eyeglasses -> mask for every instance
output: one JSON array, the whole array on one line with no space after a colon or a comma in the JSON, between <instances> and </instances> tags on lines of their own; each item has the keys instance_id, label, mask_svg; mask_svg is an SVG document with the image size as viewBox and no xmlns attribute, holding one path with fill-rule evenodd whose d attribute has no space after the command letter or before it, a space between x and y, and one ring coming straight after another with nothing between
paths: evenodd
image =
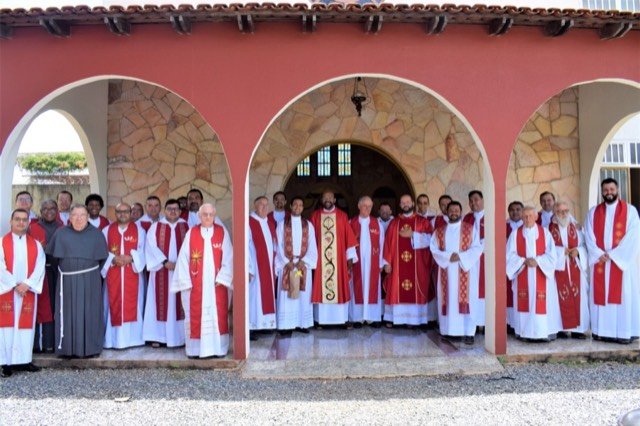
<instances>
[{"instance_id":1,"label":"eyeglasses","mask_svg":"<svg viewBox=\"0 0 640 426\"><path fill-rule=\"evenodd\" d=\"M15 217L11 220L18 222L27 222L30 220L27 218Z\"/></svg>"},{"instance_id":2,"label":"eyeglasses","mask_svg":"<svg viewBox=\"0 0 640 426\"><path fill-rule=\"evenodd\" d=\"M168 207L164 209L167 211L174 212L182 210L178 207Z\"/></svg>"},{"instance_id":3,"label":"eyeglasses","mask_svg":"<svg viewBox=\"0 0 640 426\"><path fill-rule=\"evenodd\" d=\"M568 209L564 210L558 210L557 212L559 213L566 214L570 213L570 210Z\"/></svg>"},{"instance_id":4,"label":"eyeglasses","mask_svg":"<svg viewBox=\"0 0 640 426\"><path fill-rule=\"evenodd\" d=\"M17 201L26 202L32 202L32 199L28 197L19 197L18 196Z\"/></svg>"},{"instance_id":5,"label":"eyeglasses","mask_svg":"<svg viewBox=\"0 0 640 426\"><path fill-rule=\"evenodd\" d=\"M200 213L201 216L206 217L215 217L215 214L213 213Z\"/></svg>"},{"instance_id":6,"label":"eyeglasses","mask_svg":"<svg viewBox=\"0 0 640 426\"><path fill-rule=\"evenodd\" d=\"M131 214L131 211L129 210L116 210L115 213L118 214Z\"/></svg>"}]
</instances>

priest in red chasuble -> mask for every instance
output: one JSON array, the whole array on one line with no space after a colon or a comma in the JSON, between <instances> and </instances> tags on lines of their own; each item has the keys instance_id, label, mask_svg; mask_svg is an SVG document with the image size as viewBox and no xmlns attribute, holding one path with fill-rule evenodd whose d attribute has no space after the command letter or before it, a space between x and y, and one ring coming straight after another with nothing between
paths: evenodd
<instances>
[{"instance_id":1,"label":"priest in red chasuble","mask_svg":"<svg viewBox=\"0 0 640 426\"><path fill-rule=\"evenodd\" d=\"M585 338L585 333L589 328L588 291L588 284L587 277L588 263L587 252L583 235L577 224L572 222L568 203L559 200L554 206L554 215L548 227L556 248L556 270L555 275L558 292L563 331L558 336L567 337L567 333L571 332L571 337L578 338Z\"/></svg>"},{"instance_id":2,"label":"priest in red chasuble","mask_svg":"<svg viewBox=\"0 0 640 426\"><path fill-rule=\"evenodd\" d=\"M525 207L523 211L523 226L514 231L509 238L507 245L507 275L514 283L515 324L513 324L516 336L523 339L532 340L544 340L549 341L555 339L562 328L555 276L556 253L553 238L547 229L536 223L537 213L533 207Z\"/></svg>"},{"instance_id":3,"label":"priest in red chasuble","mask_svg":"<svg viewBox=\"0 0 640 426\"><path fill-rule=\"evenodd\" d=\"M249 222L249 285L248 289L249 295L249 330L272 330L276 328L276 305L275 296L276 288L274 263L276 247L276 229L275 222L270 221L267 216L269 203L267 197L261 196L254 201L254 212L250 213ZM258 336L251 333L250 337L254 340Z\"/></svg>"},{"instance_id":4,"label":"priest in red chasuble","mask_svg":"<svg viewBox=\"0 0 640 426\"><path fill-rule=\"evenodd\" d=\"M353 262L359 261L356 252L357 241L350 226L347 214L335 206L336 199L333 192L325 191L322 195L322 207L313 212L310 219L315 229L318 255L317 267L314 276L312 296L312 302L314 306L314 319L319 324L346 324L348 320L348 303L350 299L349 279Z\"/></svg>"},{"instance_id":5,"label":"priest in red chasuble","mask_svg":"<svg viewBox=\"0 0 640 426\"><path fill-rule=\"evenodd\" d=\"M157 347L164 343L169 347L177 347L185 344L184 327L184 314L179 294L169 294L169 284L172 280L179 251L189 229L188 223L180 217L181 210L177 199L170 199L165 202L164 216L151 226L147 234L145 250L146 266L149 273L149 283L146 296L146 302L144 316L143 337L146 342L152 342L152 346Z\"/></svg>"},{"instance_id":6,"label":"priest in red chasuble","mask_svg":"<svg viewBox=\"0 0 640 426\"><path fill-rule=\"evenodd\" d=\"M181 292L181 299L185 314L186 355L193 358L205 358L215 356L227 356L229 345L229 323L228 312L233 274L233 250L230 238L224 227L215 223L216 208L211 204L205 203L199 208L199 217L200 223L189 230L181 247L170 288L172 293Z\"/></svg>"},{"instance_id":7,"label":"priest in red chasuble","mask_svg":"<svg viewBox=\"0 0 640 426\"><path fill-rule=\"evenodd\" d=\"M437 315L435 293L430 292L432 258L429 248L430 240L433 230L431 223L428 219L415 213L413 200L410 195L403 195L400 199L400 212L393 220L386 231L383 255L385 264L384 269L387 274L384 284L386 291L384 318L388 326L402 324L411 326L426 324L429 320L429 304L434 316Z\"/></svg>"},{"instance_id":8,"label":"priest in red chasuble","mask_svg":"<svg viewBox=\"0 0 640 426\"><path fill-rule=\"evenodd\" d=\"M439 327L441 335L448 336L463 337L466 344L473 344L480 310L479 306L478 287L479 283L478 270L475 266L483 252L483 247L480 241L479 233L473 225L462 221L462 205L456 201L451 201L448 205L447 209L449 221L435 230L430 242L431 252L438 267L438 287L437 285Z\"/></svg>"},{"instance_id":9,"label":"priest in red chasuble","mask_svg":"<svg viewBox=\"0 0 640 426\"><path fill-rule=\"evenodd\" d=\"M351 219L350 224L358 241L357 254L359 261L353 265L353 270L351 292L351 299L349 303L349 321L356 324L361 324L365 321L376 327L380 327L382 318L381 277L381 270L384 265L382 250L384 246L384 229L376 219L370 215L373 207L373 200L368 196L362 196L358 203L359 215Z\"/></svg>"},{"instance_id":10,"label":"priest in red chasuble","mask_svg":"<svg viewBox=\"0 0 640 426\"><path fill-rule=\"evenodd\" d=\"M595 339L627 344L632 342L640 336L640 276L639 272L640 238L640 222L636 208L620 199L617 181L609 178L601 182L601 191L604 202L589 210L584 231L591 269L591 292L590 301L592 333Z\"/></svg>"},{"instance_id":11,"label":"priest in red chasuble","mask_svg":"<svg viewBox=\"0 0 640 426\"><path fill-rule=\"evenodd\" d=\"M31 364L37 304L37 294L41 294L45 268L45 254L39 242L26 233L29 223L29 211L22 209L17 209L12 212L10 224L12 230L2 238L0 248L0 376L5 377L11 376L14 369L21 365L20 370L38 371L39 368Z\"/></svg>"},{"instance_id":12,"label":"priest in red chasuble","mask_svg":"<svg viewBox=\"0 0 640 426\"><path fill-rule=\"evenodd\" d=\"M146 264L144 249L146 234L143 228L131 220L131 205L124 203L120 203L115 207L116 221L102 230L108 245L109 255L102 270L102 275L105 279L104 306L107 313L104 348L113 348L120 349L144 345L143 330L144 284L145 276L143 272Z\"/></svg>"}]
</instances>

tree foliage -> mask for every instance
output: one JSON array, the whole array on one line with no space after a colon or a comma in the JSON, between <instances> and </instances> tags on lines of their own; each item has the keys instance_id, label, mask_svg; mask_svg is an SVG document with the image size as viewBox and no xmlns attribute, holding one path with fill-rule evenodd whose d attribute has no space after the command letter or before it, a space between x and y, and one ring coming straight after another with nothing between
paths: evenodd
<instances>
[{"instance_id":1,"label":"tree foliage","mask_svg":"<svg viewBox=\"0 0 640 426\"><path fill-rule=\"evenodd\" d=\"M74 152L64 152L60 153L38 153L22 154L18 156L17 162L20 168L36 175L66 175L72 172L83 170L87 168L87 161L84 153Z\"/></svg>"}]
</instances>

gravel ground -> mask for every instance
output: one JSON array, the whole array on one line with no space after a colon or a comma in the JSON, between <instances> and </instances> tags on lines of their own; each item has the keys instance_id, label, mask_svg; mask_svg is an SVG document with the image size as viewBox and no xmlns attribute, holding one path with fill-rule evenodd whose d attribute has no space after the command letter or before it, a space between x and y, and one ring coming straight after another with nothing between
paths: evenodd
<instances>
[{"instance_id":1,"label":"gravel ground","mask_svg":"<svg viewBox=\"0 0 640 426\"><path fill-rule=\"evenodd\" d=\"M156 370L45 370L39 373L16 373L9 379L0 379L0 424L124 424L161 425L218 423L240 425L271 424L428 425L493 425L612 425L622 413L640 407L640 363L574 363L559 363L507 366L504 372L493 375L424 377L385 379L309 380L246 380L237 372L160 369Z\"/></svg>"}]
</instances>

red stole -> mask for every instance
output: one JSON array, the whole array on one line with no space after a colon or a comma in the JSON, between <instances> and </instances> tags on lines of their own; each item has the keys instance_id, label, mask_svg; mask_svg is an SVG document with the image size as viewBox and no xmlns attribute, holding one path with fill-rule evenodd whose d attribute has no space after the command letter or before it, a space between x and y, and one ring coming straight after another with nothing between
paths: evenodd
<instances>
[{"instance_id":1,"label":"red stole","mask_svg":"<svg viewBox=\"0 0 640 426\"><path fill-rule=\"evenodd\" d=\"M274 253L269 253L267 247L267 243L264 237L260 221L253 217L249 217L249 223L251 234L253 240L257 258L256 260L260 282L261 301L263 315L275 314L275 293L276 289L274 275L272 271L274 270ZM274 248L276 243L275 232L275 228L273 222L267 221L273 246Z\"/></svg>"},{"instance_id":2,"label":"red stole","mask_svg":"<svg viewBox=\"0 0 640 426\"><path fill-rule=\"evenodd\" d=\"M458 310L460 314L470 314L469 295L469 272L464 272L458 261ZM461 224L459 250L460 253L468 250L471 244L473 235L473 225L463 222ZM439 268L442 294L442 305L441 312L445 317L447 314L448 286L448 271L444 268ZM435 235L440 251L446 251L446 230L448 225L436 229Z\"/></svg>"},{"instance_id":3,"label":"red stole","mask_svg":"<svg viewBox=\"0 0 640 426\"><path fill-rule=\"evenodd\" d=\"M144 232L148 232L150 228L153 223L154 222L146 221L138 221L137 223L146 231Z\"/></svg>"},{"instance_id":4,"label":"red stole","mask_svg":"<svg viewBox=\"0 0 640 426\"><path fill-rule=\"evenodd\" d=\"M271 224L273 224L274 229L276 229L278 224L275 218L274 212L273 211L268 213L267 218ZM289 211L285 210L284 213L284 220L290 219L291 215L291 213Z\"/></svg>"},{"instance_id":5,"label":"red stole","mask_svg":"<svg viewBox=\"0 0 640 426\"><path fill-rule=\"evenodd\" d=\"M518 304L517 308L518 312L529 312L528 267L524 267L517 277L518 297ZM536 266L536 314L546 314L546 277L540 268ZM526 243L523 233L524 225L517 229L516 237L517 253L519 257L527 258ZM538 231L538 237L536 240L536 256L540 256L544 254L546 245L544 230L542 226L536 224Z\"/></svg>"},{"instance_id":6,"label":"red stole","mask_svg":"<svg viewBox=\"0 0 640 426\"><path fill-rule=\"evenodd\" d=\"M576 259L572 258L567 258L564 254L565 262L565 269L561 271L556 270L555 275L558 291L561 316L564 329L573 329L580 325L580 271ZM578 248L578 236L576 228L573 223L569 223L567 230L567 249ZM548 228L552 236L557 247L564 247L561 236L559 224L551 222ZM567 259L569 264L567 268Z\"/></svg>"},{"instance_id":7,"label":"red stole","mask_svg":"<svg viewBox=\"0 0 640 426\"><path fill-rule=\"evenodd\" d=\"M484 250L479 261L479 299L485 299L485 263ZM472 211L463 217L463 222L468 223L474 225L475 221L475 217ZM484 214L480 220L479 229L480 236L479 234L480 240L484 240Z\"/></svg>"},{"instance_id":8,"label":"red stole","mask_svg":"<svg viewBox=\"0 0 640 426\"><path fill-rule=\"evenodd\" d=\"M157 321L166 322L168 317L169 278L169 270L163 267L155 273L156 315ZM166 223L158 222L156 229L156 240L159 248L168 260L171 240L171 226ZM187 222L180 222L176 224L174 231L176 244L176 249L178 253L189 228ZM180 295L178 292L175 296L176 300L176 320L182 320L185 318Z\"/></svg>"},{"instance_id":9,"label":"red stole","mask_svg":"<svg viewBox=\"0 0 640 426\"><path fill-rule=\"evenodd\" d=\"M51 306L49 290L48 275L46 272L44 276L42 292L37 299L36 323L40 324L54 321L53 314L51 310ZM38 222L30 225L29 230L29 234L38 241L44 248L46 245L46 233L43 227ZM58 222L58 228L63 226L61 222Z\"/></svg>"},{"instance_id":10,"label":"red stole","mask_svg":"<svg viewBox=\"0 0 640 426\"><path fill-rule=\"evenodd\" d=\"M134 272L132 263L123 267L115 266L111 266L108 270L106 278L106 282L112 326L120 326L125 322L137 322L139 289L139 278L138 273ZM118 223L111 224L107 232L107 244L110 252L115 255L129 255L131 251L137 249L139 235L138 234L138 229L135 223L130 222L127 227L123 235L120 234ZM121 250L121 243L124 239L124 250ZM124 290L121 285L124 280ZM124 279L122 275L124 271Z\"/></svg>"},{"instance_id":11,"label":"red stole","mask_svg":"<svg viewBox=\"0 0 640 426\"><path fill-rule=\"evenodd\" d=\"M369 219L369 226L368 230L370 237L371 250L370 281L368 299L368 304L378 304L378 279L380 275L380 266L379 261L380 249L380 226L378 220L370 216ZM364 301L361 262L357 262L353 266L354 299L356 304L364 304ZM350 224L354 232L356 239L359 244L361 232L361 227L358 216L351 219ZM358 258L361 259L361 255L360 244L356 248Z\"/></svg>"},{"instance_id":12,"label":"red stole","mask_svg":"<svg viewBox=\"0 0 640 426\"><path fill-rule=\"evenodd\" d=\"M432 234L431 223L425 218L414 214L408 217L401 215L395 218L389 226L385 239L384 256L385 260L392 265L392 272L386 276L385 281L386 297L385 304L424 304L432 300L429 290L431 280L430 276L432 260L430 249L413 249L411 238L400 237L399 230L410 229L415 232Z\"/></svg>"},{"instance_id":13,"label":"red stole","mask_svg":"<svg viewBox=\"0 0 640 426\"><path fill-rule=\"evenodd\" d=\"M285 257L292 263L295 256L302 260L306 254L308 248L309 236L309 222L305 219L301 217L301 224L302 230L300 255L294 256L293 251L293 244L291 218L289 215L288 219L286 216L283 224L284 238L283 245L284 243ZM284 265L282 280L282 291L290 291L290 273L293 268L289 264ZM302 270L299 269L302 274L299 291L306 291L306 279L307 269L303 261Z\"/></svg>"},{"instance_id":14,"label":"red stole","mask_svg":"<svg viewBox=\"0 0 640 426\"><path fill-rule=\"evenodd\" d=\"M506 284L507 292L507 308L513 308L513 288L511 284L511 280L507 277L506 280L507 286ZM512 232L512 228L509 222L507 222L506 227L506 234L507 240L508 240Z\"/></svg>"},{"instance_id":15,"label":"red stole","mask_svg":"<svg viewBox=\"0 0 640 426\"><path fill-rule=\"evenodd\" d=\"M109 220L105 217L101 215L99 215L99 218L100 222L98 227L101 231L102 230L108 226L110 225L110 224Z\"/></svg>"},{"instance_id":16,"label":"red stole","mask_svg":"<svg viewBox=\"0 0 640 426\"><path fill-rule=\"evenodd\" d=\"M7 327L14 327L15 323L14 304L14 291L13 289L1 295L0 296L0 328ZM35 294L29 290L23 298L21 311L19 315L18 325L18 329L32 329L33 323L36 306L35 305ZM38 253L37 244L36 240L29 235L25 235L27 250L27 277L30 277L34 271ZM7 271L13 274L14 262L14 247L12 233L8 233L2 239L2 243Z\"/></svg>"},{"instance_id":17,"label":"red stole","mask_svg":"<svg viewBox=\"0 0 640 426\"><path fill-rule=\"evenodd\" d=\"M435 217L434 224L434 229L436 229L447 224L448 223L444 217L443 215L438 215Z\"/></svg>"},{"instance_id":18,"label":"red stole","mask_svg":"<svg viewBox=\"0 0 640 426\"><path fill-rule=\"evenodd\" d=\"M609 281L609 292L607 300L605 301L605 264L596 264L593 272L594 290L594 303L603 307L606 303L613 304L621 304L622 294L622 286L623 272L611 259ZM614 216L614 227L611 248L616 248L626 233L627 215L628 205L623 201L619 199ZM605 247L604 237L605 231L606 207L606 203L601 203L596 208L594 214L594 234L597 246L604 251Z\"/></svg>"},{"instance_id":19,"label":"red stole","mask_svg":"<svg viewBox=\"0 0 640 426\"><path fill-rule=\"evenodd\" d=\"M229 334L228 319L228 294L227 287L223 285L215 285L215 278L213 283L203 283L203 275L205 259L203 259L204 251L204 240L201 234L201 225L197 225L192 228L190 236L189 246L190 256L190 270L192 286L190 296L190 339L201 339L201 324L203 293L203 285L207 285L214 286L218 323L218 330L220 334ZM224 229L220 225L214 224L213 229L213 235L211 240L212 252L212 258L208 261L213 261L214 269L214 276L217 276L221 266L223 254L222 247L224 239Z\"/></svg>"}]
</instances>

